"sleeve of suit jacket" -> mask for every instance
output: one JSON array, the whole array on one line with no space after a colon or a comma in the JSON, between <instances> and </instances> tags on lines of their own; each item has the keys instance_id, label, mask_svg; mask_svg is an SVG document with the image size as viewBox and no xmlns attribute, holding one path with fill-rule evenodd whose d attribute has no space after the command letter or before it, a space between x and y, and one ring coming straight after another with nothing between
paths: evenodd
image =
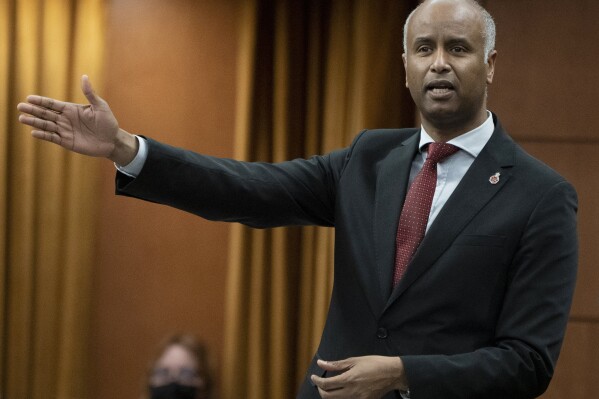
<instances>
[{"instance_id":1,"label":"sleeve of suit jacket","mask_svg":"<svg viewBox=\"0 0 599 399\"><path fill-rule=\"evenodd\" d=\"M334 222L335 189L349 150L338 150L327 155L278 163L244 162L207 156L159 143L151 139L147 139L149 146L148 158L140 174L134 179L121 173L116 174L116 193L167 205L213 220L242 223L252 227L263 228L287 225L313 225L332 226Z\"/></svg>"}]
</instances>

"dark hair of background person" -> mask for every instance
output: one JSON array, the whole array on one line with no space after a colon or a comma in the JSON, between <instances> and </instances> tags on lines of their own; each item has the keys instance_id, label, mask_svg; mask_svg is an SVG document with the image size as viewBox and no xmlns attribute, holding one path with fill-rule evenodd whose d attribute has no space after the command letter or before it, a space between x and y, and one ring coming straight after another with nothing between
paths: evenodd
<instances>
[{"instance_id":1,"label":"dark hair of background person","mask_svg":"<svg viewBox=\"0 0 599 399\"><path fill-rule=\"evenodd\" d=\"M198 376L202 379L203 383L201 390L198 393L200 398L215 399L213 372L214 368L210 361L208 352L204 344L192 334L188 333L176 333L165 338L159 345L156 351L147 366L142 382L142 392L141 399L149 399L148 386L152 376L156 364L166 351L169 348L175 345L185 348L196 360L198 370Z\"/></svg>"}]
</instances>

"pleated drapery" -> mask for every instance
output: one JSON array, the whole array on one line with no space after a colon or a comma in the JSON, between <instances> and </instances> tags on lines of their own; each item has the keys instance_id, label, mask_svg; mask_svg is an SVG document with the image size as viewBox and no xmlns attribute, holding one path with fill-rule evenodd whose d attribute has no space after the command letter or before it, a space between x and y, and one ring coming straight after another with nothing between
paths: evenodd
<instances>
[{"instance_id":1,"label":"pleated drapery","mask_svg":"<svg viewBox=\"0 0 599 399\"><path fill-rule=\"evenodd\" d=\"M78 77L87 72L99 84L104 34L104 5L102 0L3 0L0 4L0 397L14 399L87 398L86 389L88 330L91 271L94 241L96 162L67 152L51 144L39 142L31 137L28 129L18 123L16 105L28 95L35 93L69 101L84 102L84 98L80 93Z\"/></svg>"},{"instance_id":2,"label":"pleated drapery","mask_svg":"<svg viewBox=\"0 0 599 399\"><path fill-rule=\"evenodd\" d=\"M237 160L276 162L325 153L348 145L362 128L414 126L414 106L404 85L403 65L401 60L403 22L417 1L332 1L252 0L244 2L241 29L239 86L235 150ZM256 230L233 225L226 303L224 363L222 369L224 398L276 399L293 397L319 341L328 307L332 282L334 234L333 229L315 227Z\"/></svg>"}]
</instances>

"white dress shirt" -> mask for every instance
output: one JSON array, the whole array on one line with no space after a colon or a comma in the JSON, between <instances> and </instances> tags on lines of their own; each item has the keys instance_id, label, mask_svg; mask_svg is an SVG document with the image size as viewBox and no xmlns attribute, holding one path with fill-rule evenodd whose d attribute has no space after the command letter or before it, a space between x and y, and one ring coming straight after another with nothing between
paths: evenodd
<instances>
[{"instance_id":1,"label":"white dress shirt","mask_svg":"<svg viewBox=\"0 0 599 399\"><path fill-rule=\"evenodd\" d=\"M488 117L482 125L447 142L459 148L461 150L441 161L437 165L437 182L427 225L427 231L467 171L490 138L494 130L494 125L491 113L487 111ZM428 134L422 126L419 147L419 151L412 164L410 173L409 184L411 184L423 166L427 156L427 152L426 145L435 141Z\"/></svg>"},{"instance_id":2,"label":"white dress shirt","mask_svg":"<svg viewBox=\"0 0 599 399\"><path fill-rule=\"evenodd\" d=\"M136 178L141 171L144 165L147 158L148 151L148 147L145 139L141 137L136 135L137 140L139 145L138 151L134 159L128 164L124 166L119 165L115 163L115 167L121 172L131 177Z\"/></svg>"}]
</instances>

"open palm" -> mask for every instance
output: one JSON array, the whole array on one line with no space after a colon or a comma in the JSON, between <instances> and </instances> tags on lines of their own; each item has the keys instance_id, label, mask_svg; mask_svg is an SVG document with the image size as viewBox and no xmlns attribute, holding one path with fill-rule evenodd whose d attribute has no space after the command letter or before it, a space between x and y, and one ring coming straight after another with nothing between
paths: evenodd
<instances>
[{"instance_id":1,"label":"open palm","mask_svg":"<svg viewBox=\"0 0 599 399\"><path fill-rule=\"evenodd\" d=\"M95 94L88 77L84 75L81 82L81 88L89 103L88 105L64 102L42 96L32 95L27 97L27 102L18 104L17 109L23 113L19 117L19 121L24 124L33 127L32 136L39 139L52 142L72 151L86 155L101 157L109 157L114 153L116 137L119 130L118 123L106 101Z\"/></svg>"}]
</instances>

